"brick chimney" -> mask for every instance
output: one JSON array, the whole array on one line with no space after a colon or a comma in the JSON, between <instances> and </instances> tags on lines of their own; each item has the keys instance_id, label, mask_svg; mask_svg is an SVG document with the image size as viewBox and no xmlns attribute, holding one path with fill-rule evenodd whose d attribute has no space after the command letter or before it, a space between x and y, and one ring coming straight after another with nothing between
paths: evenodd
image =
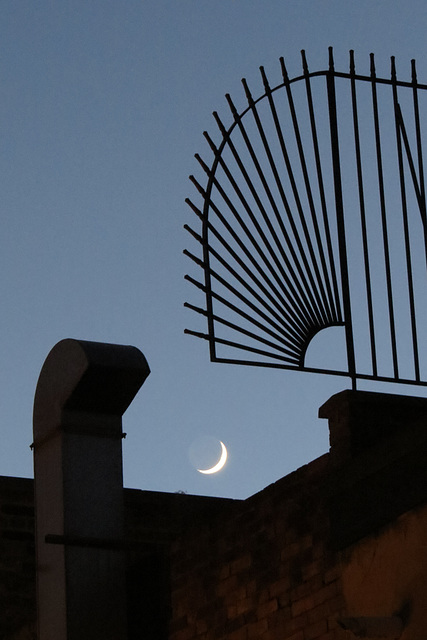
<instances>
[{"instance_id":1,"label":"brick chimney","mask_svg":"<svg viewBox=\"0 0 427 640\"><path fill-rule=\"evenodd\" d=\"M150 372L144 355L134 347L65 339L58 343L49 353L41 371L36 390L34 406L34 461L35 483L38 617L38 640L123 640L127 639L123 526L122 416Z\"/></svg>"},{"instance_id":2,"label":"brick chimney","mask_svg":"<svg viewBox=\"0 0 427 640\"><path fill-rule=\"evenodd\" d=\"M343 549L365 536L370 535L406 512L425 502L427 481L427 398L413 397L362 391L345 390L331 397L319 410L319 417L329 419L331 474L329 500L332 540L336 548Z\"/></svg>"}]
</instances>

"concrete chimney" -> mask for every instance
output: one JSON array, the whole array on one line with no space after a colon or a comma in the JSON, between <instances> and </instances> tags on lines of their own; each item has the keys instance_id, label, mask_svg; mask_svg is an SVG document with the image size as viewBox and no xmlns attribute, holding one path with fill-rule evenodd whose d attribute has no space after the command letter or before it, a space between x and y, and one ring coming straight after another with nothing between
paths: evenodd
<instances>
[{"instance_id":1,"label":"concrete chimney","mask_svg":"<svg viewBox=\"0 0 427 640\"><path fill-rule=\"evenodd\" d=\"M34 406L34 462L35 484L38 617L38 640L123 640L127 639L123 526L122 416L149 374L149 367L143 354L135 347L106 344L67 339L58 343L49 353L41 371L36 390Z\"/></svg>"}]
</instances>

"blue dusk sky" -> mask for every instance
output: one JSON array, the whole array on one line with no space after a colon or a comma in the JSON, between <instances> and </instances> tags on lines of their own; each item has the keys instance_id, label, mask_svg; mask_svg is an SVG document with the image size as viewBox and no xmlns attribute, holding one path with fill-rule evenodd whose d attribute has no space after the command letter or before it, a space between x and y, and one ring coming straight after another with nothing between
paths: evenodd
<instances>
[{"instance_id":1,"label":"blue dusk sky","mask_svg":"<svg viewBox=\"0 0 427 640\"><path fill-rule=\"evenodd\" d=\"M396 55L400 75L410 79L410 60L417 59L419 80L427 83L427 4L420 0L3 0L0 10L1 166L0 269L0 422L1 426L0 475L32 477L32 404L39 371L50 349L63 337L135 345L145 354L152 372L124 417L124 485L140 489L245 498L328 450L328 426L317 417L319 407L333 394L351 386L347 378L210 363L206 342L184 334L184 329L200 327L200 319L182 305L186 300L199 304L195 290L183 277L192 267L182 250L195 248L183 224L198 225L184 198L188 197L201 204L188 176L199 171L194 153L208 156L202 131L218 131L211 113L217 109L227 126L232 121L224 96L229 92L240 109L246 102L240 78L246 77L255 97L264 91L258 68L263 64L272 83L280 83L279 57L284 56L290 77L301 74L300 49L305 49L311 71L328 65L328 47L333 45L336 69L348 70L348 51L354 48L361 73L369 74L369 53L375 52L379 72L388 75L390 55ZM224 441L230 454L226 467L216 475L201 475L195 470L195 444L203 437ZM320 366L332 356L342 357L342 336L335 333L328 343L326 333L313 344Z\"/></svg>"}]
</instances>

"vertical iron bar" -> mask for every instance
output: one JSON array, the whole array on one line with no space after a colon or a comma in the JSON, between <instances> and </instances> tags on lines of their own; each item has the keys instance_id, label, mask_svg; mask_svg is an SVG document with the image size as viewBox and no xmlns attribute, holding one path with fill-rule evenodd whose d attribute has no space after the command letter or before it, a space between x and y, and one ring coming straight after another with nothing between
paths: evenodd
<instances>
[{"instance_id":1,"label":"vertical iron bar","mask_svg":"<svg viewBox=\"0 0 427 640\"><path fill-rule=\"evenodd\" d=\"M325 274L325 278L330 298L330 302L334 316L338 321L342 321L342 316L337 278L337 273L334 256L331 237L325 194L321 164L317 132L313 101L308 67L304 51L301 51L306 87L307 100L309 111L312 136L319 190L323 219L323 223L326 240L329 263L329 268L332 280L333 293L332 294L325 257L322 261Z\"/></svg>"},{"instance_id":2,"label":"vertical iron bar","mask_svg":"<svg viewBox=\"0 0 427 640\"><path fill-rule=\"evenodd\" d=\"M309 303L315 304L312 299L308 300L299 278L296 276L288 257L282 248L280 253L291 277L286 273L265 233L224 160L207 134L205 136L218 160L229 182L239 199L277 269L277 272L263 250L216 178L205 164L202 165L210 178L210 184L214 185L236 220L247 236L283 292L294 302L309 325L317 321L315 310ZM277 245L279 241L272 228L266 212L234 145L229 140L229 146L235 160L240 169L251 192L254 197L264 219ZM214 212L219 216L217 208ZM284 283L287 285L288 289L285 288ZM210 205L213 206L212 199ZM221 220L225 224L224 219Z\"/></svg>"},{"instance_id":3,"label":"vertical iron bar","mask_svg":"<svg viewBox=\"0 0 427 640\"><path fill-rule=\"evenodd\" d=\"M290 209L279 174L260 120L255 104L245 83L248 100L251 106L256 122L275 180L279 192L289 218ZM334 317L331 313L328 304L329 300L325 293L323 282L317 265L314 253L310 252L318 285L321 295L322 308L324 320L328 322L334 321ZM277 112L269 84L263 66L260 69L264 85L265 91L269 104L271 113L279 140L283 138ZM283 234L287 234L283 222L277 212L276 217ZM316 283L308 268L307 273L314 290L316 294ZM315 298L320 298L317 294Z\"/></svg>"},{"instance_id":4,"label":"vertical iron bar","mask_svg":"<svg viewBox=\"0 0 427 640\"><path fill-rule=\"evenodd\" d=\"M282 74L284 78L288 101L294 132L295 140L297 145L299 158L307 196L314 232L320 257L323 258L323 253L316 214L308 172L301 138L299 125L290 84L283 57L281 58ZM296 200L298 210L307 245L316 277L322 292L322 297L326 302L324 289L312 242L302 206L299 196ZM326 303L325 305L330 320L332 318L330 309Z\"/></svg>"},{"instance_id":5,"label":"vertical iron bar","mask_svg":"<svg viewBox=\"0 0 427 640\"><path fill-rule=\"evenodd\" d=\"M343 201L340 162L336 100L334 65L332 49L330 46L329 51L329 69L326 77L331 141L331 147L333 170L336 212L340 262L340 266L343 300L347 349L348 367L348 372L352 382L352 388L356 391L356 369L355 364L354 341L351 312L349 278L348 275L348 263L346 245Z\"/></svg>"},{"instance_id":6,"label":"vertical iron bar","mask_svg":"<svg viewBox=\"0 0 427 640\"><path fill-rule=\"evenodd\" d=\"M237 123L240 132L256 169L259 177L262 182L267 194L269 190L263 172L243 123L228 93L226 97L233 115ZM254 198L262 214L263 218L275 241L283 258L285 258L285 254L281 248L278 239L260 199L247 173L244 168L242 163L234 146L229 139L229 146L232 151L238 165L244 176ZM316 320L318 324L322 325L322 314L311 288L307 286L306 292L312 306L312 313L316 316ZM272 256L280 270L281 268L278 262L277 256L273 255ZM302 259L307 260L302 252Z\"/></svg>"},{"instance_id":7,"label":"vertical iron bar","mask_svg":"<svg viewBox=\"0 0 427 640\"><path fill-rule=\"evenodd\" d=\"M373 308L371 278L366 219L363 179L360 144L357 101L355 75L354 51L350 50L350 57L351 94L352 98L353 123L356 159L359 199L360 217L361 221L362 237L365 271L365 280L368 314L370 341L371 359L373 375L377 376L377 364L376 347Z\"/></svg>"},{"instance_id":8,"label":"vertical iron bar","mask_svg":"<svg viewBox=\"0 0 427 640\"><path fill-rule=\"evenodd\" d=\"M393 55L391 58L391 70L393 101L394 109L399 175L401 193L402 215L404 234L404 242L406 258L406 264L411 326L415 379L420 381L418 345L413 282L409 229L406 192L402 150L402 144L400 123L400 113L397 93L395 60Z\"/></svg>"},{"instance_id":9,"label":"vertical iron bar","mask_svg":"<svg viewBox=\"0 0 427 640\"><path fill-rule=\"evenodd\" d=\"M383 238L383 243L388 303L390 334L392 353L394 377L397 381L399 377L395 327L393 296L390 260L388 237L386 208L382 161L379 118L378 107L378 101L376 87L376 76L374 59L374 55L370 53L371 63L371 77L372 99L375 132L377 165L379 185L380 206Z\"/></svg>"},{"instance_id":10,"label":"vertical iron bar","mask_svg":"<svg viewBox=\"0 0 427 640\"><path fill-rule=\"evenodd\" d=\"M205 287L206 304L207 316L209 352L211 361L215 363L216 357L215 331L214 329L213 310L212 287L210 265L210 259L208 245L208 218L206 206L202 215L202 232L203 244L202 248L203 256ZM206 201L206 192L202 188L198 186L199 191L201 192Z\"/></svg>"},{"instance_id":11,"label":"vertical iron bar","mask_svg":"<svg viewBox=\"0 0 427 640\"><path fill-rule=\"evenodd\" d=\"M422 219L424 234L424 241L426 264L427 267L427 214L425 186L424 180L423 159L421 137L421 130L419 112L418 94L417 85L417 77L415 60L411 60L412 73L413 95L414 113L418 161L418 173L419 171L418 181L420 194L419 201L420 214Z\"/></svg>"},{"instance_id":12,"label":"vertical iron bar","mask_svg":"<svg viewBox=\"0 0 427 640\"><path fill-rule=\"evenodd\" d=\"M312 278L308 261L303 248L293 216L289 204L282 188L281 192L282 200L295 240L301 259L302 265L294 248L290 237L282 220L279 224L288 248L298 272L300 278L306 289L307 293L304 297L308 310L312 308L311 315L315 324L321 325L319 312L316 308L316 304L312 294L312 289L307 280L307 276L312 284ZM277 114L275 119L273 113L273 118L275 122L276 132L278 136L283 156L289 173L291 172L290 163ZM233 154L237 155L232 146L231 142L229 142L230 149L232 150ZM289 270L294 273L291 267L287 264ZM240 171L244 172L242 166ZM317 311L316 318L313 317ZM310 298L308 303L307 296ZM296 190L295 184L294 195ZM260 208L263 206L259 203ZM298 285L298 278L296 282Z\"/></svg>"}]
</instances>

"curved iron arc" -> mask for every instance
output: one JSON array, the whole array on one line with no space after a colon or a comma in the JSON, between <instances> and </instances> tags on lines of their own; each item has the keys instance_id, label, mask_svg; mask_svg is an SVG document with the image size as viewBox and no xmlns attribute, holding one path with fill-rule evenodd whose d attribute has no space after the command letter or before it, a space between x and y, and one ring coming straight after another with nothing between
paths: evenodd
<instances>
[{"instance_id":1,"label":"curved iron arc","mask_svg":"<svg viewBox=\"0 0 427 640\"><path fill-rule=\"evenodd\" d=\"M206 309L186 302L186 306L207 319L208 332L187 331L209 341L212 361L348 375L355 389L357 380L370 380L427 386L427 337L418 329L417 314L427 306L427 208L422 147L424 110L419 106L427 86L418 82L415 61L411 61L411 81L398 80L394 57L389 78L377 76L374 54L370 54L370 72L366 75L356 72L354 52L350 51L349 71L337 71L331 47L328 68L310 72L305 53L301 50L302 74L290 78L283 59L279 59L283 81L271 88L264 67L259 67L264 91L255 99L244 78L242 82L248 105L238 112L229 94L225 95L233 119L227 128L216 111L213 116L222 138L216 145L207 132L203 133L213 155L210 165L196 156L208 179L205 188L192 176L192 180L203 199L203 208L188 202L202 224L201 235L186 225L186 229L202 248L202 260L188 251L184 252L204 271L204 285L188 276L188 280L205 293ZM306 366L305 360L312 338L323 329L334 326L346 329L347 368L339 369ZM413 116L408 118L400 96L411 92ZM387 115L390 111L394 128L394 152L387 131ZM420 274L420 261L416 253L421 241L425 272ZM348 187L353 182L356 197L349 201ZM234 355L240 351L254 356L244 360ZM318 83L324 84L323 94L316 93ZM285 95L285 101L276 99L279 91ZM238 335L245 337L245 343L233 337ZM322 125L326 111L328 126ZM412 353L412 374L408 363Z\"/></svg>"}]
</instances>

